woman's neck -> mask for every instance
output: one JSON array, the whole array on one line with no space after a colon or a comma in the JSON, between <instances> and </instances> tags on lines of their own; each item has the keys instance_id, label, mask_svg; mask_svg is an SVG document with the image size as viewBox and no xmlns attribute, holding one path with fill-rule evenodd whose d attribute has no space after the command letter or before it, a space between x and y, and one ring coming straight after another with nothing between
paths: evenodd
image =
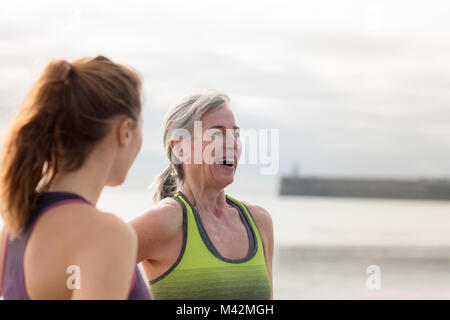
<instances>
[{"instance_id":1,"label":"woman's neck","mask_svg":"<svg viewBox=\"0 0 450 320\"><path fill-rule=\"evenodd\" d=\"M50 191L65 191L75 193L81 196L90 202L91 204L96 205L102 191L107 182L112 165L112 155L99 152L93 151L88 157L83 165L80 169L73 171L62 171L56 175L50 187Z\"/></svg>"},{"instance_id":2,"label":"woman's neck","mask_svg":"<svg viewBox=\"0 0 450 320\"><path fill-rule=\"evenodd\" d=\"M90 176L79 170L75 172L63 172L57 175L51 185L50 191L62 191L75 193L81 196L95 206L102 191L103 187L98 180L95 180Z\"/></svg>"},{"instance_id":3,"label":"woman's neck","mask_svg":"<svg viewBox=\"0 0 450 320\"><path fill-rule=\"evenodd\" d=\"M202 211L212 212L217 216L221 215L227 207L226 198L225 194L224 189L215 189L203 186L197 183L189 183L189 181L185 181L181 187L180 190L188 199L195 207L199 212Z\"/></svg>"}]
</instances>

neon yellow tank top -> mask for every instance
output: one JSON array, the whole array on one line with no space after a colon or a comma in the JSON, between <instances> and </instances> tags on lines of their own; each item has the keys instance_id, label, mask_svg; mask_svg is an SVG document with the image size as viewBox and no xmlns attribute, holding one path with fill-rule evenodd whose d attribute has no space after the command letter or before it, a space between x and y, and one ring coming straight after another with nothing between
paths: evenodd
<instances>
[{"instance_id":1,"label":"neon yellow tank top","mask_svg":"<svg viewBox=\"0 0 450 320\"><path fill-rule=\"evenodd\" d=\"M269 299L271 295L271 286L265 262L263 243L260 235L249 211L241 202L227 195L227 202L237 209L246 228L249 240L249 251L247 257L237 260L228 259L222 256L213 245L201 222L200 216L182 193L178 192L173 197L181 206L183 210L183 228L184 232L182 249L176 262L164 274L149 282L149 286L153 299L187 300L192 299L198 300L203 299L229 300L254 299Z\"/></svg>"}]
</instances>

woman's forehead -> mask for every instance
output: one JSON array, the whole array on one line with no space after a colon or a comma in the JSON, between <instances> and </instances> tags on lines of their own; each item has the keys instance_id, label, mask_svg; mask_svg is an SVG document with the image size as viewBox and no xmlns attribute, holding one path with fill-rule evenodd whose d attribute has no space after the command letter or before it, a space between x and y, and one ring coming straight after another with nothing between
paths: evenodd
<instances>
[{"instance_id":1,"label":"woman's forehead","mask_svg":"<svg viewBox=\"0 0 450 320\"><path fill-rule=\"evenodd\" d=\"M234 115L230 108L226 107L222 107L216 110L207 112L201 117L203 129L207 129L213 127L219 127L232 128L237 126L235 120Z\"/></svg>"}]
</instances>

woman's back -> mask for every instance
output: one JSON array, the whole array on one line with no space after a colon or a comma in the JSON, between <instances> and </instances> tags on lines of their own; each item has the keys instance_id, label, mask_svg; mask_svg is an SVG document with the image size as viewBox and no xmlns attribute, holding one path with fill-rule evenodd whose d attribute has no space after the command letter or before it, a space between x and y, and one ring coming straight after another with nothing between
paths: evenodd
<instances>
[{"instance_id":1,"label":"woman's back","mask_svg":"<svg viewBox=\"0 0 450 320\"><path fill-rule=\"evenodd\" d=\"M85 299L94 298L123 299L128 298L149 299L148 291L134 262L137 245L135 234L124 222L112 215L101 213L79 195L65 192L49 192L42 195L29 223L20 238L10 239L7 244L4 261L3 290L4 299L67 299L76 298ZM109 265L118 255L130 264L121 265ZM112 275L117 281L110 281ZM128 296L122 293L128 291ZM100 267L103 272L98 272ZM123 289L124 284L129 284Z\"/></svg>"}]
</instances>

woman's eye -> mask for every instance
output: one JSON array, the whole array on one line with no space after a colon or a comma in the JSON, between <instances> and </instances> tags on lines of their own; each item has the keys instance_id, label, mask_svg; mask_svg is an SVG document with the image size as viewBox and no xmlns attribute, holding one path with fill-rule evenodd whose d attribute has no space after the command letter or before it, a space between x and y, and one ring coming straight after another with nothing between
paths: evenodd
<instances>
[{"instance_id":1,"label":"woman's eye","mask_svg":"<svg viewBox=\"0 0 450 320\"><path fill-rule=\"evenodd\" d=\"M234 137L240 137L240 132L238 131L234 131L236 132L233 132Z\"/></svg>"},{"instance_id":2,"label":"woman's eye","mask_svg":"<svg viewBox=\"0 0 450 320\"><path fill-rule=\"evenodd\" d=\"M216 131L212 133L212 136L221 136L222 134L222 132L220 131Z\"/></svg>"}]
</instances>

